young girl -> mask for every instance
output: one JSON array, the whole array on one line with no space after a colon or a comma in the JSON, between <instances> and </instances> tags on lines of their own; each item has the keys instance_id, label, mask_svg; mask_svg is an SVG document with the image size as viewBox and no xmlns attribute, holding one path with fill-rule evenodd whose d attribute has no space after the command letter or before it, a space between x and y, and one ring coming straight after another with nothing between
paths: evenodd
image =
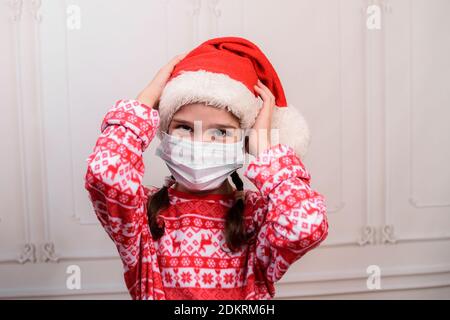
<instances>
[{"instance_id":1,"label":"young girl","mask_svg":"<svg viewBox=\"0 0 450 320\"><path fill-rule=\"evenodd\" d=\"M233 37L211 39L189 53L177 56L161 69L150 83L134 100L118 100L107 113L101 125L101 134L88 161L85 185L99 221L117 247L124 269L125 281L132 299L272 299L275 294L274 283L280 279L291 264L322 242L329 232L324 197L310 188L310 176L299 157L305 150L284 144L280 132L280 143L273 143L268 133L274 126L275 110L282 108L284 96L277 76L267 59L255 45L245 39ZM172 174L161 188L142 186L144 172L143 153L157 134L162 138L156 154L163 159ZM242 167L245 151L256 157L250 162L244 174L255 186L257 191L243 190L243 183L236 170ZM285 121L278 125L281 131L287 128L301 141L306 125L298 116L294 126ZM262 106L251 109L255 98L262 98ZM190 161L202 152L201 161ZM251 129L246 143L245 129ZM230 175L234 186L228 181ZM224 159L225 154L233 156Z\"/></svg>"}]
</instances>

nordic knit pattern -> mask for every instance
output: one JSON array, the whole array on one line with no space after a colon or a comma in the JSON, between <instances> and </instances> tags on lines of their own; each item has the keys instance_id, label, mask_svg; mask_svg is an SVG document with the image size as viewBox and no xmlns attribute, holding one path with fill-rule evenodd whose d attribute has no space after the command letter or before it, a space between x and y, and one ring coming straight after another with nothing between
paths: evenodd
<instances>
[{"instance_id":1,"label":"nordic knit pattern","mask_svg":"<svg viewBox=\"0 0 450 320\"><path fill-rule=\"evenodd\" d=\"M125 282L132 299L272 299L275 294L274 283L278 281L292 264L321 243L328 236L328 224L324 197L310 187L310 176L300 159L288 145L278 144L264 151L249 164L244 174L256 187L259 191L245 190L245 223L247 232L256 232L255 239L234 253L227 249L224 234L224 224L226 215L234 200L234 194L213 194L198 196L169 188L170 207L160 212L159 222L165 226L164 235L156 241L152 239L147 218L147 200L160 188L143 186L142 181L144 173L143 153L154 137L159 125L159 112L135 100L118 100L107 113L101 125L101 133L92 152L87 159L87 171L85 177L85 185L99 221L116 246L123 264Z\"/></svg>"}]
</instances>

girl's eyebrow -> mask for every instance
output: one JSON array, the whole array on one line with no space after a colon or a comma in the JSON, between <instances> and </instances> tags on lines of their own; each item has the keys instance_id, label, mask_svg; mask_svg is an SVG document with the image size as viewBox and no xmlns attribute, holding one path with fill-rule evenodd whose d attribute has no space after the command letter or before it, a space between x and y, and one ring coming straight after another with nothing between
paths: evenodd
<instances>
[{"instance_id":1,"label":"girl's eyebrow","mask_svg":"<svg viewBox=\"0 0 450 320\"><path fill-rule=\"evenodd\" d=\"M172 121L180 123L190 124L192 125L193 123L192 122L181 119L179 119L173 118Z\"/></svg>"},{"instance_id":2,"label":"girl's eyebrow","mask_svg":"<svg viewBox=\"0 0 450 320\"><path fill-rule=\"evenodd\" d=\"M226 124L220 123L212 123L214 124L210 124L210 127L224 128L228 128L239 129L239 128L232 124L230 124L224 123ZM193 126L193 122L188 121L186 120L173 118L172 121L179 123L188 124L192 126Z\"/></svg>"},{"instance_id":3,"label":"girl's eyebrow","mask_svg":"<svg viewBox=\"0 0 450 320\"><path fill-rule=\"evenodd\" d=\"M211 124L210 127L224 128L228 128L239 129L239 128L232 124L225 124L213 123L215 124Z\"/></svg>"}]
</instances>

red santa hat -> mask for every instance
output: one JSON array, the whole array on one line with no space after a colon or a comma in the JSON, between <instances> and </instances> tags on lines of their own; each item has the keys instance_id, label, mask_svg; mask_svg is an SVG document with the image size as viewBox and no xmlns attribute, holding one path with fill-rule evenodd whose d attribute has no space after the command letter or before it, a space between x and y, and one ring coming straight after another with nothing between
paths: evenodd
<instances>
[{"instance_id":1,"label":"red santa hat","mask_svg":"<svg viewBox=\"0 0 450 320\"><path fill-rule=\"evenodd\" d=\"M306 121L298 109L287 102L281 82L274 68L268 59L255 44L246 39L238 37L219 37L204 42L188 53L175 67L162 93L159 103L160 124L157 137L162 138L161 132L167 132L171 120L176 111L183 105L191 103L203 103L220 108L225 108L236 116L240 121L240 126L245 129L252 128L263 102L254 89L258 79L267 86L275 97L275 107L272 114L272 128L279 130L278 141L273 141L291 146L301 158L306 155L310 139L310 132Z\"/></svg>"}]
</instances>

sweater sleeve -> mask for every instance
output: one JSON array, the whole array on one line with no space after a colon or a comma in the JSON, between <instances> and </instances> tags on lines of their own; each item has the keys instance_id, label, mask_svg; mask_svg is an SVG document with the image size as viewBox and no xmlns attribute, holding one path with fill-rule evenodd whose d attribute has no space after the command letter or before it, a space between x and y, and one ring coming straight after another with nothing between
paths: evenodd
<instances>
[{"instance_id":1,"label":"sweater sleeve","mask_svg":"<svg viewBox=\"0 0 450 320\"><path fill-rule=\"evenodd\" d=\"M125 272L133 269L142 254L150 248L143 248L142 233L147 226L146 208L147 194L148 190L142 184L144 172L143 153L153 139L159 124L159 112L135 100L119 100L107 112L101 124L101 133L96 142L94 149L87 159L87 171L85 177L85 186L97 217L103 227L116 246L125 268Z\"/></svg>"},{"instance_id":2,"label":"sweater sleeve","mask_svg":"<svg viewBox=\"0 0 450 320\"><path fill-rule=\"evenodd\" d=\"M328 224L324 196L310 188L310 176L299 157L295 153L291 147L282 144L278 144L264 151L250 163L244 174L257 188L260 192L261 196L254 201L254 218L259 226L256 241L257 272L263 276L265 280L273 283L280 280L289 267L306 253L319 245L328 236Z\"/></svg>"}]
</instances>

